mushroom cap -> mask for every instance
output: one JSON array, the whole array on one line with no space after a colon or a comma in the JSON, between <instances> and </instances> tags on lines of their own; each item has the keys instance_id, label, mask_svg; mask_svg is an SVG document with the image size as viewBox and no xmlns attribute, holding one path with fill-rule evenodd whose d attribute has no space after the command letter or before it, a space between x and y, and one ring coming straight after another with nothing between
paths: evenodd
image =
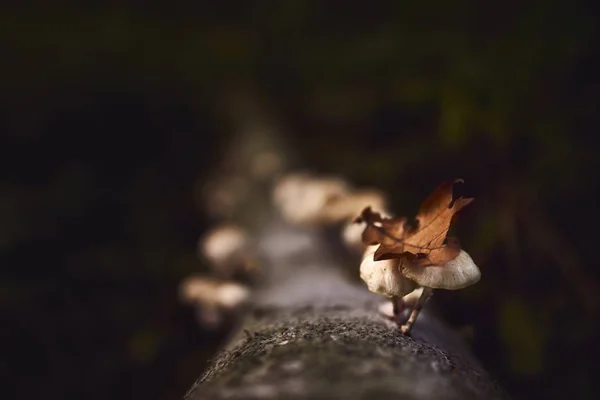
<instances>
[{"instance_id":1,"label":"mushroom cap","mask_svg":"<svg viewBox=\"0 0 600 400\"><path fill-rule=\"evenodd\" d=\"M398 297L403 296L413 291L417 285L412 281L403 276L399 268L400 260L394 259L374 261L373 256L378 245L373 245L366 248L363 257L360 267L360 277L366 283L369 290L387 297Z\"/></svg>"},{"instance_id":2,"label":"mushroom cap","mask_svg":"<svg viewBox=\"0 0 600 400\"><path fill-rule=\"evenodd\" d=\"M245 303L249 298L251 294L250 290L247 286L234 282L224 282L219 286L217 295L219 305L223 307L223 308L232 309L236 307L241 304Z\"/></svg>"},{"instance_id":3,"label":"mushroom cap","mask_svg":"<svg viewBox=\"0 0 600 400\"><path fill-rule=\"evenodd\" d=\"M341 179L333 177L314 177L308 174L302 173L294 173L286 176L279 181L275 186L273 194L273 201L285 220L292 223L302 225L317 225L324 222L328 222L329 219L325 213L327 204L333 200L338 198L345 197L349 190L347 183Z\"/></svg>"},{"instance_id":4,"label":"mushroom cap","mask_svg":"<svg viewBox=\"0 0 600 400\"><path fill-rule=\"evenodd\" d=\"M244 249L248 243L248 238L245 232L240 228L234 225L222 225L212 230L202 237L199 243L200 251L209 261L217 265L223 264L233 255Z\"/></svg>"},{"instance_id":5,"label":"mushroom cap","mask_svg":"<svg viewBox=\"0 0 600 400\"><path fill-rule=\"evenodd\" d=\"M455 290L464 288L478 282L481 276L481 272L467 252L461 250L458 256L443 266L429 266L423 267L414 265L405 261L402 263L402 274L407 278L414 281L421 286L432 288L451 290Z\"/></svg>"},{"instance_id":6,"label":"mushroom cap","mask_svg":"<svg viewBox=\"0 0 600 400\"><path fill-rule=\"evenodd\" d=\"M251 292L247 286L231 281L223 281L208 277L195 275L188 277L181 282L179 289L179 293L182 300L187 303L199 303L207 307L212 307L226 309L232 309L245 302L249 299Z\"/></svg>"}]
</instances>

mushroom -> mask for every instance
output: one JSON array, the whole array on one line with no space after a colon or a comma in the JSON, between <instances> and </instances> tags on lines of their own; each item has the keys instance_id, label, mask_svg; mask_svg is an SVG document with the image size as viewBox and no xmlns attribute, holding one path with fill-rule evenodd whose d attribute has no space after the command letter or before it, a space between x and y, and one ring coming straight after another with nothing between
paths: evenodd
<instances>
[{"instance_id":1,"label":"mushroom","mask_svg":"<svg viewBox=\"0 0 600 400\"><path fill-rule=\"evenodd\" d=\"M458 290L476 283L480 280L481 274L479 269L466 251L461 250L456 258L448 262L442 266L416 266L405 260L401 263L400 267L402 275L419 285L422 289L421 293L418 297L416 304L412 306L412 310L407 321L400 328L402 333L407 334L411 329L425 303L433 293L433 289ZM414 298L409 301L413 302Z\"/></svg>"},{"instance_id":2,"label":"mushroom","mask_svg":"<svg viewBox=\"0 0 600 400\"><path fill-rule=\"evenodd\" d=\"M417 287L416 283L404 277L401 272L399 266L400 261L392 259L379 261L374 261L373 256L378 245L367 246L364 252L362 261L360 265L360 277L366 283L369 290L389 298L400 298L411 292Z\"/></svg>"},{"instance_id":3,"label":"mushroom","mask_svg":"<svg viewBox=\"0 0 600 400\"><path fill-rule=\"evenodd\" d=\"M183 280L179 287L179 295L183 303L198 305L200 321L203 325L213 328L220 326L225 318L233 313L247 303L251 295L251 291L247 286L231 281L223 281L209 277L193 275Z\"/></svg>"},{"instance_id":4,"label":"mushroom","mask_svg":"<svg viewBox=\"0 0 600 400\"><path fill-rule=\"evenodd\" d=\"M220 277L229 279L238 274L247 275L251 275L256 273L257 266L255 254L250 247L250 239L245 231L241 228L235 225L229 224L224 224L213 229L203 236L199 241L198 245L200 254L206 258L216 275Z\"/></svg>"},{"instance_id":5,"label":"mushroom","mask_svg":"<svg viewBox=\"0 0 600 400\"><path fill-rule=\"evenodd\" d=\"M201 253L211 262L218 264L225 262L231 255L243 249L246 245L248 240L244 231L240 228L234 225L222 225L208 232L201 240L199 244L201 249Z\"/></svg>"},{"instance_id":6,"label":"mushroom","mask_svg":"<svg viewBox=\"0 0 600 400\"><path fill-rule=\"evenodd\" d=\"M367 285L370 291L380 294L392 300L381 305L379 311L384 315L390 318L397 319L405 308L410 308L411 312L406 322L400 326L400 331L406 335L410 331L422 308L433 293L433 289L458 290L476 283L480 280L481 272L467 252L461 249L456 258L441 266L421 266L412 264L406 259L388 259L374 262L373 256L380 244L369 246L365 249L360 267L360 277Z\"/></svg>"},{"instance_id":7,"label":"mushroom","mask_svg":"<svg viewBox=\"0 0 600 400\"><path fill-rule=\"evenodd\" d=\"M396 260L398 264L398 271L401 276L419 286L423 289L417 300L407 321L400 328L403 333L408 333L419 314L422 307L435 289L455 290L467 287L479 281L481 273L469 255L462 249L456 238L448 238L447 234L458 212L473 201L473 198L455 197L454 184L463 183L463 179L454 179L442 183L423 201L416 216L414 225L407 222L407 218L387 218L367 207L355 221L367 225L361 236L365 245L373 246L373 258L379 260ZM403 297L400 302L397 297L392 297L394 313L408 302ZM362 279L374 279L373 275L361 274ZM370 290L380 292L374 289L374 285L368 283ZM397 280L394 274L389 274ZM409 300L414 303L414 297Z\"/></svg>"},{"instance_id":8,"label":"mushroom","mask_svg":"<svg viewBox=\"0 0 600 400\"><path fill-rule=\"evenodd\" d=\"M344 180L334 177L316 177L304 172L288 174L277 182L273 194L273 200L280 213L285 220L294 224L304 226L324 226L344 223L341 233L341 240L351 249L361 253L364 249L361 237L365 225L354 224L352 220L364 209L369 206L378 209L386 209L387 203L387 198L381 191L374 189L363 189L353 190Z\"/></svg>"},{"instance_id":9,"label":"mushroom","mask_svg":"<svg viewBox=\"0 0 600 400\"><path fill-rule=\"evenodd\" d=\"M218 307L226 309L232 309L245 302L249 297L250 293L250 289L244 285L230 281L224 281L208 277L197 275L193 275L185 279L180 285L179 293L182 300L187 303L201 303L213 307Z\"/></svg>"},{"instance_id":10,"label":"mushroom","mask_svg":"<svg viewBox=\"0 0 600 400\"><path fill-rule=\"evenodd\" d=\"M326 208L327 204L348 194L349 188L345 181L339 178L329 177L316 178L306 173L293 173L284 177L277 182L273 194L273 201L284 219L294 224L308 226L315 226L331 220L327 215Z\"/></svg>"},{"instance_id":11,"label":"mushroom","mask_svg":"<svg viewBox=\"0 0 600 400\"><path fill-rule=\"evenodd\" d=\"M462 249L457 257L442 266L429 266L425 267L415 266L408 262L402 263L402 273L405 277L414 281L421 286L434 289L458 290L476 283L480 280L481 272L467 252Z\"/></svg>"},{"instance_id":12,"label":"mushroom","mask_svg":"<svg viewBox=\"0 0 600 400\"><path fill-rule=\"evenodd\" d=\"M419 314L420 310L427 300L430 295L431 289L421 287L414 281L403 275L401 268L401 260L395 259L390 259L378 261L374 261L373 256L379 245L371 245L365 249L362 261L360 267L360 277L366 283L369 290L391 299L391 301L380 306L379 311L386 316L398 320L405 309L409 308L412 310L408 320L405 324L401 326L401 332L407 333Z\"/></svg>"}]
</instances>

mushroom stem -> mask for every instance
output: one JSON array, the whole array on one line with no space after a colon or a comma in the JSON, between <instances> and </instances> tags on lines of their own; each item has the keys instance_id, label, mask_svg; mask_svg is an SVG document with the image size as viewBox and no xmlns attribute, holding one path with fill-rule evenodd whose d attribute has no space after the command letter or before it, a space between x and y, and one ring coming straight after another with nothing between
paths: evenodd
<instances>
[{"instance_id":1,"label":"mushroom stem","mask_svg":"<svg viewBox=\"0 0 600 400\"><path fill-rule=\"evenodd\" d=\"M419 298L417 304L413 308L408 319L405 324L400 327L401 333L408 335L420 313L422 309L426 303L433 293L433 289L431 288L424 287L421 295Z\"/></svg>"},{"instance_id":2,"label":"mushroom stem","mask_svg":"<svg viewBox=\"0 0 600 400\"><path fill-rule=\"evenodd\" d=\"M399 296L393 296L391 300L393 307L393 317L395 321L399 321L402 313L406 307L403 297Z\"/></svg>"}]
</instances>

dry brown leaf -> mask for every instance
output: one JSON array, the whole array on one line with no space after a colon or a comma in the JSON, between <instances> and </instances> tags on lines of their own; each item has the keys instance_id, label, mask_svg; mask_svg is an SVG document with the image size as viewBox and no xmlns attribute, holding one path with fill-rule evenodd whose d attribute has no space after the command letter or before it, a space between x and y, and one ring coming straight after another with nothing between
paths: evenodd
<instances>
[{"instance_id":1,"label":"dry brown leaf","mask_svg":"<svg viewBox=\"0 0 600 400\"><path fill-rule=\"evenodd\" d=\"M366 226L362 236L363 242L366 246L384 243L390 246L402 241L401 240L405 232L406 218L383 218L380 213L372 211L370 206L364 209L359 217L354 220L355 223L360 223L365 222Z\"/></svg>"},{"instance_id":2,"label":"dry brown leaf","mask_svg":"<svg viewBox=\"0 0 600 400\"><path fill-rule=\"evenodd\" d=\"M405 259L414 265L423 266L435 265L440 266L456 258L460 252L460 245L457 239L449 237L445 245L446 236L457 212L470 203L473 198L459 198L453 201L453 187L455 183L463 182L461 178L442 184L429 195L422 204L416 217L418 224L414 227L409 226L405 218L383 218L377 213L373 212L370 208L366 208L356 222L366 222L367 226L363 234L363 241L365 245L381 244L374 255L374 260L397 259Z\"/></svg>"}]
</instances>

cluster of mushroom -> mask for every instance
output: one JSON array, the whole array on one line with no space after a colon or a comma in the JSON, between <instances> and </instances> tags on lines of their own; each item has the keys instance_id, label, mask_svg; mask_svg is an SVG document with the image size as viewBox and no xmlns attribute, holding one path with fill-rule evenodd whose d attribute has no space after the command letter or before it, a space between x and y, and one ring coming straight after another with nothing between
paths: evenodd
<instances>
[{"instance_id":1,"label":"cluster of mushroom","mask_svg":"<svg viewBox=\"0 0 600 400\"><path fill-rule=\"evenodd\" d=\"M318 227L342 224L341 239L350 249L357 251L363 251L361 235L363 229L352 221L367 205L377 209L387 209L387 199L381 191L369 188L354 188L342 178L327 176L316 176L306 172L296 172L283 176L276 184L273 193L273 202L283 219L292 224L305 227Z\"/></svg>"},{"instance_id":2,"label":"cluster of mushroom","mask_svg":"<svg viewBox=\"0 0 600 400\"><path fill-rule=\"evenodd\" d=\"M184 303L194 305L197 309L199 321L206 329L221 329L236 316L249 302L252 292L251 286L260 274L256 257L248 234L241 228L232 224L224 224L213 229L200 238L198 245L199 254L200 258L206 260L211 269L210 275L194 274L184 279L181 283L179 289L180 298Z\"/></svg>"},{"instance_id":3,"label":"cluster of mushroom","mask_svg":"<svg viewBox=\"0 0 600 400\"><path fill-rule=\"evenodd\" d=\"M387 210L387 200L381 192L373 189L356 189L340 178L315 176L302 172L285 175L276 182L273 193L273 202L283 219L292 224L305 227L319 227L342 224L341 239L351 251L362 253L360 276L370 290L392 300L380 306L380 312L396 321L402 333L409 333L422 308L434 289L457 290L476 283L482 274L467 252L461 249L456 239L445 238L456 213L470 203L473 199L453 198L453 187L459 180L446 182L436 189L422 204L416 219L416 226L411 226L405 218L392 217ZM212 268L212 276L193 275L182 282L180 289L182 300L198 306L201 322L210 327L218 327L250 301L252 281L261 275L257 267L257 260L247 233L237 226L226 224L211 231L199 241L199 252ZM406 321L401 321L402 311L409 308L411 312Z\"/></svg>"},{"instance_id":4,"label":"cluster of mushroom","mask_svg":"<svg viewBox=\"0 0 600 400\"><path fill-rule=\"evenodd\" d=\"M421 309L434 289L456 290L464 288L478 282L481 275L479 270L467 252L462 249L458 257L441 266L431 266L423 267L417 266L405 260L392 259L375 261L373 256L379 245L367 246L360 267L360 278L366 283L369 290L391 299L389 303L383 304L380 308L381 313L393 319L398 319L405 308L413 310L408 320L400 326L402 333L409 333Z\"/></svg>"},{"instance_id":5,"label":"cluster of mushroom","mask_svg":"<svg viewBox=\"0 0 600 400\"><path fill-rule=\"evenodd\" d=\"M432 293L433 289L455 290L464 288L479 281L481 273L467 252L461 249L456 239L445 238L456 213L473 200L463 198L453 199L453 185L461 179L441 184L423 203L417 216L417 226L413 227L408 225L406 218L382 217L367 207L355 221L363 228L362 239L366 247L360 267L360 274L370 290L392 299L392 307L387 303L379 310L390 317L397 319L405 308L413 309L408 319L400 328L403 333L409 333L422 307Z\"/></svg>"},{"instance_id":6,"label":"cluster of mushroom","mask_svg":"<svg viewBox=\"0 0 600 400\"><path fill-rule=\"evenodd\" d=\"M273 200L284 220L297 225L311 227L343 223L341 238L348 248L363 253L360 268L360 278L366 283L369 290L391 299L380 308L381 312L398 322L403 333L408 333L417 318L422 307L434 289L457 290L476 283L480 278L480 271L467 252L461 249L457 240L449 238L446 244L446 235L456 212L470 203L472 199L453 199L453 185L461 180L446 182L436 189L423 203L417 216L418 226L410 227L405 218L392 218L387 209L387 200L381 192L373 189L355 189L342 179L334 177L319 177L306 173L292 173L280 179L274 190ZM403 309L412 309L407 322L401 323L400 319Z\"/></svg>"}]
</instances>

